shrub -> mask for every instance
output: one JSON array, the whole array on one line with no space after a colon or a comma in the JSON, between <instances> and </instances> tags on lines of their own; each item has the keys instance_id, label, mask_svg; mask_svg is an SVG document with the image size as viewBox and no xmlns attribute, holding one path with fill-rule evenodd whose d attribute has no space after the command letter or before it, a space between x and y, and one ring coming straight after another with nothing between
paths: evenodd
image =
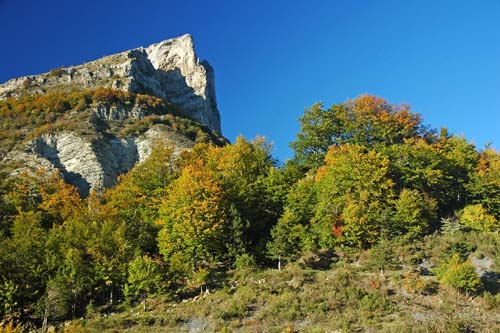
<instances>
[{"instance_id":1,"label":"shrub","mask_svg":"<svg viewBox=\"0 0 500 333\"><path fill-rule=\"evenodd\" d=\"M386 298L376 292L372 292L364 295L359 302L359 306L360 310L368 313L372 316L376 314L377 312L382 313L386 311L392 311L392 303Z\"/></svg>"},{"instance_id":2,"label":"shrub","mask_svg":"<svg viewBox=\"0 0 500 333\"><path fill-rule=\"evenodd\" d=\"M471 292L473 293L478 291L482 287L482 283L472 264L469 260L463 261L459 253L455 253L447 260L438 266L434 272L438 277L440 282L448 286L467 293Z\"/></svg>"},{"instance_id":3,"label":"shrub","mask_svg":"<svg viewBox=\"0 0 500 333\"><path fill-rule=\"evenodd\" d=\"M442 218L441 221L441 229L443 233L449 234L453 234L457 232L462 230L463 228L458 219L454 217L450 217L446 218Z\"/></svg>"},{"instance_id":4,"label":"shrub","mask_svg":"<svg viewBox=\"0 0 500 333\"><path fill-rule=\"evenodd\" d=\"M86 333L90 331L88 330L79 323L72 323L65 327L63 332L66 333Z\"/></svg>"},{"instance_id":5,"label":"shrub","mask_svg":"<svg viewBox=\"0 0 500 333\"><path fill-rule=\"evenodd\" d=\"M435 287L435 282L422 278L418 272L406 272L401 275L401 279L398 283L406 292L414 294L430 295L436 292Z\"/></svg>"},{"instance_id":6,"label":"shrub","mask_svg":"<svg viewBox=\"0 0 500 333\"><path fill-rule=\"evenodd\" d=\"M64 72L65 74L64 66L62 66L51 70L48 74L50 75L48 76L60 77Z\"/></svg>"},{"instance_id":7,"label":"shrub","mask_svg":"<svg viewBox=\"0 0 500 333\"><path fill-rule=\"evenodd\" d=\"M266 309L267 315L283 320L287 320L291 321L299 319L304 317L305 315L302 310L301 299L299 295L295 292L287 291L283 293L275 296L270 299L267 305Z\"/></svg>"},{"instance_id":8,"label":"shrub","mask_svg":"<svg viewBox=\"0 0 500 333\"><path fill-rule=\"evenodd\" d=\"M26 78L22 83L23 88L26 89L30 87L32 83L32 79L28 78Z\"/></svg>"},{"instance_id":9,"label":"shrub","mask_svg":"<svg viewBox=\"0 0 500 333\"><path fill-rule=\"evenodd\" d=\"M487 210L480 204L470 205L465 207L461 215L459 220L461 224L473 230L488 232L495 231L499 229L499 224L497 220L493 215L489 214Z\"/></svg>"},{"instance_id":10,"label":"shrub","mask_svg":"<svg viewBox=\"0 0 500 333\"><path fill-rule=\"evenodd\" d=\"M256 262L254 256L244 253L244 254L237 256L234 264L236 269L241 270L247 270L252 269L256 267Z\"/></svg>"},{"instance_id":11,"label":"shrub","mask_svg":"<svg viewBox=\"0 0 500 333\"><path fill-rule=\"evenodd\" d=\"M214 309L213 314L215 318L219 318L225 320L233 318L242 318L248 315L250 312L252 304L256 301L256 294L254 289L248 286L243 286L238 289L234 295L232 295L231 299L227 301L222 303L221 305Z\"/></svg>"},{"instance_id":12,"label":"shrub","mask_svg":"<svg viewBox=\"0 0 500 333\"><path fill-rule=\"evenodd\" d=\"M374 270L379 271L383 274L384 269L395 269L399 268L399 265L396 256L392 247L388 242L382 242L377 245L371 248L368 255L366 266Z\"/></svg>"},{"instance_id":13,"label":"shrub","mask_svg":"<svg viewBox=\"0 0 500 333\"><path fill-rule=\"evenodd\" d=\"M494 309L498 309L500 306L500 294L493 295L493 294L487 291L485 291L483 295L483 301L486 309L490 310Z\"/></svg>"}]
</instances>

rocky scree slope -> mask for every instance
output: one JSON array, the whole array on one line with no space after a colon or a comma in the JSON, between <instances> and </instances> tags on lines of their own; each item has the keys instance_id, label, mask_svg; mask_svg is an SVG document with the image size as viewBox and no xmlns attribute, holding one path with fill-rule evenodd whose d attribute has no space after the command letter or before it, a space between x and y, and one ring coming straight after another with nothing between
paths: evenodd
<instances>
[{"instance_id":1,"label":"rocky scree slope","mask_svg":"<svg viewBox=\"0 0 500 333\"><path fill-rule=\"evenodd\" d=\"M227 141L221 136L220 119L216 102L213 70L205 60L201 62L196 56L191 35L185 35L149 46L128 51L102 58L79 66L55 69L47 73L16 78L0 85L0 167L15 172L27 169L31 170L43 167L50 171L58 170L67 182L78 187L82 195L86 197L91 189L100 190L114 185L119 175L131 169L135 163L146 159L153 146L160 141L172 144L177 152L192 147L195 142L211 142L222 145Z\"/></svg>"}]
</instances>

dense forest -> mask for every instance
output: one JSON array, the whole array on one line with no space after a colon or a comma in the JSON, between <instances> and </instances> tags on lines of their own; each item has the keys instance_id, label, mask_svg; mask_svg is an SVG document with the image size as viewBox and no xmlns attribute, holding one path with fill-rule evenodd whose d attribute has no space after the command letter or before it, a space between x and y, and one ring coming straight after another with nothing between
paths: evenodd
<instances>
[{"instance_id":1,"label":"dense forest","mask_svg":"<svg viewBox=\"0 0 500 333\"><path fill-rule=\"evenodd\" d=\"M46 170L0 177L0 312L5 332L40 327L77 318L89 318L100 311L110 313L126 306L146 311L159 301L178 302L228 287L228 279L243 279L252 272L286 274L300 263L313 270L344 273L347 261L355 262L364 254L377 279L369 278L371 286L355 289L351 284L354 278L345 275L321 286L332 288L341 301L332 305L324 300L305 306L296 305L298 313L342 311L350 306L349 299L357 299L367 312L388 311L396 306L390 295L383 293L387 272L407 261L414 265L430 262L429 273L438 283L431 288L419 272L409 271L399 276L399 283L412 283L412 292L431 293L432 288L447 288L465 297L482 298L492 309L500 305L494 269L490 267L490 281L478 273L470 257L481 243L493 244L484 253L496 263L500 258L500 222L500 153L488 147L479 149L465 138L452 134L445 128L437 129L424 125L423 120L406 105L394 105L377 96L363 95L328 107L317 103L306 109L299 120L301 128L293 143L294 158L282 164L271 156L272 146L264 138L246 139L240 136L234 143L220 146L202 142L178 156L169 145L158 144L147 160L120 177L116 186L101 193L93 192L84 199L56 173L49 174ZM254 294L244 306L218 314L221 322L248 315L259 302ZM94 92L55 103L62 108L84 104L100 96ZM14 99L0 105L0 111L29 124L29 117L19 118ZM277 314L290 321L301 318L299 314L287 316L296 299L285 293L289 299ZM351 318L338 323L346 331L359 320ZM17 133L13 123L5 124L3 130ZM243 300L246 296L230 289L229 294ZM297 328L282 326L280 331L294 332ZM470 325L461 326L457 331L473 331ZM268 295L283 295L284 290L275 290ZM37 117L46 117L40 112L30 111ZM84 326L78 326L72 332L84 331ZM307 273L300 278L307 282Z\"/></svg>"}]
</instances>

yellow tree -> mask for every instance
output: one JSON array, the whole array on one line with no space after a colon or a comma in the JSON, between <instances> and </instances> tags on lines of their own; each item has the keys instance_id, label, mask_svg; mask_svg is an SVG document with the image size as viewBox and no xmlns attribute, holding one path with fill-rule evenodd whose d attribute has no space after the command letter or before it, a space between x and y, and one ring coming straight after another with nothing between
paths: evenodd
<instances>
[{"instance_id":1,"label":"yellow tree","mask_svg":"<svg viewBox=\"0 0 500 333\"><path fill-rule=\"evenodd\" d=\"M336 238L345 243L361 246L373 243L378 239L383 228L388 213L390 200L394 197L393 182L388 176L389 160L381 154L358 145L345 145L340 147L332 147L325 157L326 165L318 170L316 177L318 201L312 227L319 236L319 246L331 246Z\"/></svg>"},{"instance_id":2,"label":"yellow tree","mask_svg":"<svg viewBox=\"0 0 500 333\"><path fill-rule=\"evenodd\" d=\"M170 266L172 273L177 273L179 277L188 278L195 272L205 269L223 256L225 250L224 238L226 229L225 222L225 211L226 205L221 181L214 170L206 165L204 160L200 159L183 168L179 177L170 184L167 196L161 205L159 223L161 227L158 237L160 252Z\"/></svg>"},{"instance_id":3,"label":"yellow tree","mask_svg":"<svg viewBox=\"0 0 500 333\"><path fill-rule=\"evenodd\" d=\"M471 195L473 203L481 205L498 219L500 219L500 153L490 148L489 148L481 153L478 165L471 178L471 181L468 185L469 194Z\"/></svg>"}]
</instances>

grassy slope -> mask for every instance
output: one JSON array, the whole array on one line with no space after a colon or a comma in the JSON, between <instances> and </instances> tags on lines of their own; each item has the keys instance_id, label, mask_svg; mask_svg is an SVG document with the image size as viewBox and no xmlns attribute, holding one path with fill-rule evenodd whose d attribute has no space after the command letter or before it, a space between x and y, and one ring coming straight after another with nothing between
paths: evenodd
<instances>
[{"instance_id":1,"label":"grassy slope","mask_svg":"<svg viewBox=\"0 0 500 333\"><path fill-rule=\"evenodd\" d=\"M340 249L331 255L307 255L280 271L274 269L258 270L237 270L218 280L218 284L211 287L210 292L200 296L198 290L189 296L166 299L161 297L149 299L144 312L142 304L131 306L123 304L103 312L96 311L86 319L74 321L64 332L297 332L500 332L500 296L496 296L499 288L497 261L500 257L500 236L458 232L446 235L433 235L420 242L397 242L366 251L349 251ZM459 292L443 285L425 268L438 264L442 258L457 251L472 258L479 258L488 266L481 269L487 271L483 289L474 295ZM385 268L381 273L381 257Z\"/></svg>"}]
</instances>

